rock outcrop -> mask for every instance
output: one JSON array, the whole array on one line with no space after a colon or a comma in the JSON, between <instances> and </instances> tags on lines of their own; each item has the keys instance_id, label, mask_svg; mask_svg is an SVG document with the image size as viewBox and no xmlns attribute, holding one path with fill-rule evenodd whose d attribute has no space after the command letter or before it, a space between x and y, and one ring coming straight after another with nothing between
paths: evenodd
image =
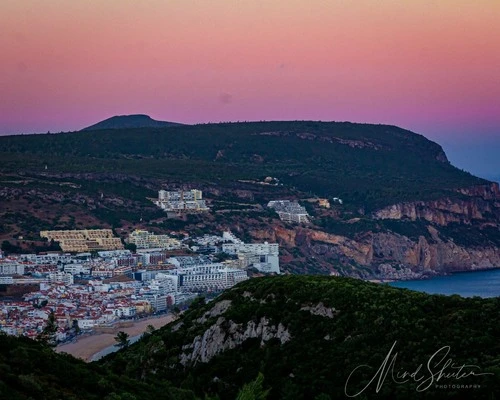
<instances>
[{"instance_id":1,"label":"rock outcrop","mask_svg":"<svg viewBox=\"0 0 500 400\"><path fill-rule=\"evenodd\" d=\"M498 222L500 219L500 191L497 182L490 185L482 185L471 188L458 190L464 198L445 198L432 201L423 201L394 204L377 211L372 214L373 218L378 219L393 219L397 220L408 219L413 221L418 220L424 220L438 225L445 226L451 223L461 223L470 224L476 221L485 221L494 216Z\"/></svg>"},{"instance_id":2,"label":"rock outcrop","mask_svg":"<svg viewBox=\"0 0 500 400\"><path fill-rule=\"evenodd\" d=\"M274 325L270 323L269 319L262 317L258 322L250 321L246 324L238 324L221 316L217 319L216 323L207 328L202 335L199 335L194 338L193 342L182 347L183 352L180 354L179 361L182 365L193 365L199 362L205 363L210 361L213 357L227 350L236 348L246 340L252 338L256 338L260 339L262 344L274 338L278 339L283 344L290 340L291 336L287 328L281 323Z\"/></svg>"}]
</instances>

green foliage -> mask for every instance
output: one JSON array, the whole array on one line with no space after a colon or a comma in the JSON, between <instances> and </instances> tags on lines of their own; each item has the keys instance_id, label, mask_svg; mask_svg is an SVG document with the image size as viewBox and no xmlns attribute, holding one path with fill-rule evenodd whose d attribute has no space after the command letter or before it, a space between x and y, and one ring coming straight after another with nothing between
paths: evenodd
<instances>
[{"instance_id":1,"label":"green foliage","mask_svg":"<svg viewBox=\"0 0 500 400\"><path fill-rule=\"evenodd\" d=\"M190 390L174 388L169 382L164 380L154 385L150 385L140 381L132 380L125 376L116 376L106 369L95 363L89 364L65 354L58 354L48 347L25 337L16 338L0 333L0 398L14 400L26 400L30 399L43 400L63 399L68 400L97 400L101 399L142 400L150 399L195 400L196 398Z\"/></svg>"},{"instance_id":2,"label":"green foliage","mask_svg":"<svg viewBox=\"0 0 500 400\"><path fill-rule=\"evenodd\" d=\"M263 385L264 380L264 376L260 372L255 380L249 383L245 384L238 394L235 400L264 400L268 397L269 390L264 390Z\"/></svg>"},{"instance_id":3,"label":"green foliage","mask_svg":"<svg viewBox=\"0 0 500 400\"><path fill-rule=\"evenodd\" d=\"M459 365L466 364L480 366L482 372L496 372L500 363L500 298L490 299L435 296L347 278L291 275L250 279L219 295L215 302L231 299L231 305L225 313L208 319L202 317L215 305L208 302L184 313L182 320L160 329L120 354L111 356L103 362L112 371L120 371L131 377L147 376L154 383L157 376L192 389L199 395L218 395L223 400L232 400L241 392L246 393L253 385L248 386L250 377L263 373L262 388L269 388L268 399L312 399L345 398L344 387L348 376L358 365L370 365L371 376L368 372L357 374L352 382L353 390L367 384L395 341L398 351L396 370L413 371L421 364L425 366L430 356L443 346L450 346L450 358ZM265 341L260 337L248 339L235 348L222 351L209 361L184 366L179 363L181 353L190 353L189 345L216 323L222 331L221 343L234 335L231 323L241 326L242 331L250 322L257 323L264 318L269 321L267 327L282 325L290 334L292 340L282 343L276 338ZM411 380L403 385L397 385L389 378L379 393L379 398L420 399L422 394L416 391L417 383ZM459 383L481 385L474 392L474 398L480 399L487 398L496 384L496 376L484 375L465 379ZM448 392L432 387L424 394L431 399L454 398L454 392ZM315 314L303 308L319 306L334 310L332 318ZM375 389L371 387L365 398L375 396ZM127 365L126 372L119 366Z\"/></svg>"},{"instance_id":4,"label":"green foliage","mask_svg":"<svg viewBox=\"0 0 500 400\"><path fill-rule=\"evenodd\" d=\"M128 347L130 343L129 334L123 331L119 331L115 337L114 338L117 343L116 346L118 346L120 348L124 348Z\"/></svg>"},{"instance_id":5,"label":"green foliage","mask_svg":"<svg viewBox=\"0 0 500 400\"><path fill-rule=\"evenodd\" d=\"M129 250L133 253L136 253L137 249L137 245L134 243L128 243L125 245L125 249Z\"/></svg>"},{"instance_id":6,"label":"green foliage","mask_svg":"<svg viewBox=\"0 0 500 400\"><path fill-rule=\"evenodd\" d=\"M22 253L22 248L18 246L12 244L7 240L2 241L1 250L7 253L7 254L16 253Z\"/></svg>"},{"instance_id":7,"label":"green foliage","mask_svg":"<svg viewBox=\"0 0 500 400\"><path fill-rule=\"evenodd\" d=\"M484 247L488 245L496 247L500 247L500 228L493 226L478 227L476 226L470 226L457 223L451 223L439 229L440 235L444 239L452 239L457 245L469 247Z\"/></svg>"},{"instance_id":8,"label":"green foliage","mask_svg":"<svg viewBox=\"0 0 500 400\"><path fill-rule=\"evenodd\" d=\"M367 232L381 232L390 231L407 237L418 242L419 237L422 236L431 241L431 236L428 230L425 222L421 221L397 220L375 220L366 218L362 218L355 222L340 220L329 217L325 217L314 221L314 223L326 232L351 238L355 238L359 235L365 234Z\"/></svg>"},{"instance_id":9,"label":"green foliage","mask_svg":"<svg viewBox=\"0 0 500 400\"><path fill-rule=\"evenodd\" d=\"M393 126L327 122L290 121L279 122L216 124L147 129L105 130L53 135L8 136L0 138L1 171L40 171L47 165L49 171L64 172L104 172L154 177L189 182L225 182L269 176L277 177L286 186L328 197L341 197L347 206L362 207L366 210L401 201L434 199L444 195L457 196L455 189L485 182L453 167L444 161L441 147L421 136ZM139 189L135 187L128 195L133 196Z\"/></svg>"}]
</instances>

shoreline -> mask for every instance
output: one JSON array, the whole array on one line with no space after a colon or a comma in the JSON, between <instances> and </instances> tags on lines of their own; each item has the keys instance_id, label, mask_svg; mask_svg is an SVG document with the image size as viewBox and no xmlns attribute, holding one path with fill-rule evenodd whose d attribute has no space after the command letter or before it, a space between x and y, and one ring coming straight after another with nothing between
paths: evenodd
<instances>
[{"instance_id":1,"label":"shoreline","mask_svg":"<svg viewBox=\"0 0 500 400\"><path fill-rule=\"evenodd\" d=\"M67 343L59 345L54 349L58 353L66 353L83 360L86 362L90 362L93 356L116 343L114 338L117 333L96 333L89 335L83 336L75 342ZM160 316L155 316L138 321L133 322L132 326L120 328L116 331L123 331L131 337L137 336L142 334L147 331L147 326L151 325L157 329L175 320L176 318L172 313Z\"/></svg>"}]
</instances>

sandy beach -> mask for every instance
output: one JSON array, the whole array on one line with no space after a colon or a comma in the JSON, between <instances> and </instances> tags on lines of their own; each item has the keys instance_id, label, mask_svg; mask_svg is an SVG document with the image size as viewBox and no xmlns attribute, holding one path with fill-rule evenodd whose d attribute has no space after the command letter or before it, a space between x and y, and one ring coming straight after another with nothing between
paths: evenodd
<instances>
[{"instance_id":1,"label":"sandy beach","mask_svg":"<svg viewBox=\"0 0 500 400\"><path fill-rule=\"evenodd\" d=\"M82 337L76 341L78 342L59 345L55 350L59 353L67 353L88 362L92 357L92 356L105 348L110 346L116 343L114 337L117 333L100 333ZM136 336L146 331L148 325L152 325L156 328L159 328L176 319L174 315L169 314L164 316L148 318L140 321L134 322L132 326L118 329L117 331L123 331L129 334L130 337Z\"/></svg>"}]
</instances>

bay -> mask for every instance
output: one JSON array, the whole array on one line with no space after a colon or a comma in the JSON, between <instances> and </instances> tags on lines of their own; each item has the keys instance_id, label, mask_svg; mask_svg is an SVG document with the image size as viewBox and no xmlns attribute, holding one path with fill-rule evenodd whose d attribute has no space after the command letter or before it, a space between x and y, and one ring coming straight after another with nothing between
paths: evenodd
<instances>
[{"instance_id":1,"label":"bay","mask_svg":"<svg viewBox=\"0 0 500 400\"><path fill-rule=\"evenodd\" d=\"M477 296L487 298L500 296L500 269L492 270L455 273L451 275L437 277L425 280L415 280L391 282L389 285L395 287L402 288L434 294L452 295L457 294L464 297L470 297Z\"/></svg>"}]
</instances>

